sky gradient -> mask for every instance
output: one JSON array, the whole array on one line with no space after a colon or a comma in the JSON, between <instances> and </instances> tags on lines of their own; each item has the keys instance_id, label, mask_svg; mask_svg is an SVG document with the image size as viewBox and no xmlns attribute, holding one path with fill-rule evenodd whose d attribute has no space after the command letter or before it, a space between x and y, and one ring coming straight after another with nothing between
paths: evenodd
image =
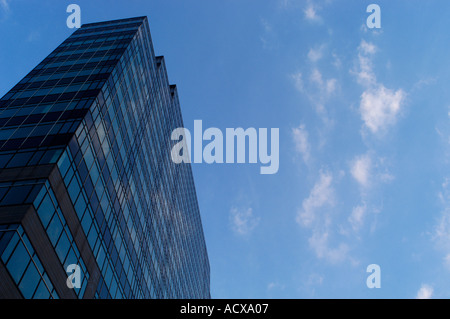
<instances>
[{"instance_id":1,"label":"sky gradient","mask_svg":"<svg viewBox=\"0 0 450 319\"><path fill-rule=\"evenodd\" d=\"M0 0L0 92L2 96L75 30L66 27L66 8L71 2L80 5L82 23L148 15L156 55L164 55L170 82L177 85L185 125L192 133L194 120L202 120L204 128L278 128L280 132L280 166L277 175L260 175L259 164L192 164L211 268L211 296L218 298L450 298L450 98L450 45L450 2L443 0L380 0L374 1L308 0L213 0L47 1ZM373 2L381 7L381 29L368 29L366 8ZM371 263L381 266L381 288L370 289L366 286L367 268Z\"/></svg>"}]
</instances>

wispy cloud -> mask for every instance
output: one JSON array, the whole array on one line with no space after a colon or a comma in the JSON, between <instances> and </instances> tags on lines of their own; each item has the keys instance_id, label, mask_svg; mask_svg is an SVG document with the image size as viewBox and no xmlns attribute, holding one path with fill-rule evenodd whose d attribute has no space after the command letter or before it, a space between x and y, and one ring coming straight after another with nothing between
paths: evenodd
<instances>
[{"instance_id":1,"label":"wispy cloud","mask_svg":"<svg viewBox=\"0 0 450 319\"><path fill-rule=\"evenodd\" d=\"M312 82L321 87L323 86L323 80L321 72L316 68L315 67L311 73L310 78L311 82Z\"/></svg>"},{"instance_id":2,"label":"wispy cloud","mask_svg":"<svg viewBox=\"0 0 450 319\"><path fill-rule=\"evenodd\" d=\"M377 157L375 151L368 151L368 152L354 157L350 164L350 174L359 186L360 191L361 203L353 208L348 220L353 230L357 232L361 229L370 212L379 212L379 208L375 208L369 203L372 195L378 186L384 183L389 183L395 178L389 171L389 164L385 158L381 157ZM372 224L372 231L374 228L375 224Z\"/></svg>"},{"instance_id":3,"label":"wispy cloud","mask_svg":"<svg viewBox=\"0 0 450 319\"><path fill-rule=\"evenodd\" d=\"M390 126L396 123L398 115L399 115L406 96L405 92L400 89L396 91L388 89L381 84L375 89L371 89L364 92L361 97L360 110L362 118L367 128L373 133L383 131Z\"/></svg>"},{"instance_id":4,"label":"wispy cloud","mask_svg":"<svg viewBox=\"0 0 450 319\"><path fill-rule=\"evenodd\" d=\"M440 203L443 208L439 219L437 224L434 229L433 235L433 239L437 244L439 248L443 251L445 255L444 260L444 265L448 266L449 271L450 269L450 178L447 177L442 184L441 189L438 194L438 196Z\"/></svg>"},{"instance_id":5,"label":"wispy cloud","mask_svg":"<svg viewBox=\"0 0 450 319\"><path fill-rule=\"evenodd\" d=\"M322 73L317 67L313 67L309 76L305 81L302 72L294 73L291 77L297 90L306 96L314 107L317 113L326 123L331 124L332 122L328 117L327 110L325 105L337 90L339 86L338 81L334 78L325 78Z\"/></svg>"},{"instance_id":6,"label":"wispy cloud","mask_svg":"<svg viewBox=\"0 0 450 319\"><path fill-rule=\"evenodd\" d=\"M331 185L333 178L331 174L322 172L321 171L319 179L316 183L311 191L309 196L302 203L302 209L298 212L297 217L297 222L301 225L307 227L312 225L316 217L316 210L317 210L325 206L331 206L334 202L334 190Z\"/></svg>"},{"instance_id":7,"label":"wispy cloud","mask_svg":"<svg viewBox=\"0 0 450 319\"><path fill-rule=\"evenodd\" d=\"M432 239L435 243L440 251L444 254L443 261L444 266L450 271L450 175L447 174L442 178L440 190L437 193L438 206L439 205L441 209L432 233ZM440 128L436 127L437 134L438 134L441 141L441 149L442 149L440 157L442 162L445 166L445 170L448 171L447 167L450 162L450 106L442 113L442 124L439 124Z\"/></svg>"},{"instance_id":8,"label":"wispy cloud","mask_svg":"<svg viewBox=\"0 0 450 319\"><path fill-rule=\"evenodd\" d=\"M357 77L358 83L364 86L369 87L376 85L376 77L373 70L372 56L374 55L377 49L373 44L369 43L364 40L363 39L358 48L358 64L357 69L352 71Z\"/></svg>"},{"instance_id":9,"label":"wispy cloud","mask_svg":"<svg viewBox=\"0 0 450 319\"><path fill-rule=\"evenodd\" d=\"M8 0L0 0L0 6L5 12L9 12L10 9Z\"/></svg>"},{"instance_id":10,"label":"wispy cloud","mask_svg":"<svg viewBox=\"0 0 450 319\"><path fill-rule=\"evenodd\" d=\"M323 56L323 52L325 48L325 45L321 45L321 46L314 48L310 48L310 49L307 56L310 61L314 63L320 60Z\"/></svg>"},{"instance_id":11,"label":"wispy cloud","mask_svg":"<svg viewBox=\"0 0 450 319\"><path fill-rule=\"evenodd\" d=\"M450 253L448 254L444 257L444 264L449 270L450 268Z\"/></svg>"},{"instance_id":12,"label":"wispy cloud","mask_svg":"<svg viewBox=\"0 0 450 319\"><path fill-rule=\"evenodd\" d=\"M377 50L376 46L373 44L364 40L362 40L358 49L359 49L360 52L367 55L368 54L375 54Z\"/></svg>"},{"instance_id":13,"label":"wispy cloud","mask_svg":"<svg viewBox=\"0 0 450 319\"><path fill-rule=\"evenodd\" d=\"M310 159L310 144L308 139L309 137L308 132L304 124L302 124L298 127L292 129L292 134L295 146L295 150L302 156L303 160L306 164L308 164Z\"/></svg>"},{"instance_id":14,"label":"wispy cloud","mask_svg":"<svg viewBox=\"0 0 450 319\"><path fill-rule=\"evenodd\" d=\"M311 236L308 241L311 247L315 252L318 258L325 259L334 264L344 261L347 257L349 251L349 247L347 244L343 243L338 244L337 247L330 247L329 238L329 231L322 232L322 231L315 230Z\"/></svg>"},{"instance_id":15,"label":"wispy cloud","mask_svg":"<svg viewBox=\"0 0 450 319\"><path fill-rule=\"evenodd\" d=\"M41 33L38 31L34 30L32 31L28 34L27 39L26 37L27 42L33 42L38 41L41 37Z\"/></svg>"},{"instance_id":16,"label":"wispy cloud","mask_svg":"<svg viewBox=\"0 0 450 319\"><path fill-rule=\"evenodd\" d=\"M348 220L352 227L355 232L359 231L363 225L365 216L367 211L367 208L365 204L364 205L360 205L353 208L352 212Z\"/></svg>"},{"instance_id":17,"label":"wispy cloud","mask_svg":"<svg viewBox=\"0 0 450 319\"><path fill-rule=\"evenodd\" d=\"M290 5L292 0L279 0L278 3L280 7L284 8L288 8Z\"/></svg>"},{"instance_id":18,"label":"wispy cloud","mask_svg":"<svg viewBox=\"0 0 450 319\"><path fill-rule=\"evenodd\" d=\"M304 12L304 16L306 19L306 20L314 22L321 22L322 20L322 19L318 14L317 12L318 8L311 2L309 2L303 12Z\"/></svg>"},{"instance_id":19,"label":"wispy cloud","mask_svg":"<svg viewBox=\"0 0 450 319\"><path fill-rule=\"evenodd\" d=\"M338 56L334 51L331 55L333 59L332 65L337 69L340 69L342 66L342 62L339 56Z\"/></svg>"},{"instance_id":20,"label":"wispy cloud","mask_svg":"<svg viewBox=\"0 0 450 319\"><path fill-rule=\"evenodd\" d=\"M303 76L301 72L299 72L291 75L291 79L293 80L295 88L298 90L296 91L302 92L304 91L304 87Z\"/></svg>"},{"instance_id":21,"label":"wispy cloud","mask_svg":"<svg viewBox=\"0 0 450 319\"><path fill-rule=\"evenodd\" d=\"M260 21L263 31L261 37L260 35L260 40L262 43L264 49L269 49L267 50L273 49L277 47L277 35L273 28L271 24L267 19L261 18Z\"/></svg>"},{"instance_id":22,"label":"wispy cloud","mask_svg":"<svg viewBox=\"0 0 450 319\"><path fill-rule=\"evenodd\" d=\"M291 75L291 78L294 82L295 87L298 91L307 95L311 99L317 96L317 100L319 95L324 95L322 101L335 91L337 87L337 80L333 78L328 79L324 79L322 74L318 68L314 67L311 72L308 79L306 84L303 78L303 74L300 72ZM308 83L308 89L305 87Z\"/></svg>"},{"instance_id":23,"label":"wispy cloud","mask_svg":"<svg viewBox=\"0 0 450 319\"><path fill-rule=\"evenodd\" d=\"M355 156L351 161L349 167L350 174L359 187L359 195L360 193L359 203L353 206L350 214L347 220L355 235L360 239L361 231L364 227L372 233L376 231L378 218L377 216L383 209L383 200L374 201L374 199L379 198L379 191L383 184L388 184L395 179L394 174L390 172L391 164L387 158L378 156L375 151L371 150L363 154ZM343 230L348 233L346 226Z\"/></svg>"},{"instance_id":24,"label":"wispy cloud","mask_svg":"<svg viewBox=\"0 0 450 319\"><path fill-rule=\"evenodd\" d=\"M424 284L423 284L417 293L416 298L417 299L431 299L433 294L434 289L430 285Z\"/></svg>"},{"instance_id":25,"label":"wispy cloud","mask_svg":"<svg viewBox=\"0 0 450 319\"><path fill-rule=\"evenodd\" d=\"M283 290L285 289L285 285L283 284L281 284L277 282L270 282L267 287L267 290L270 291L276 289Z\"/></svg>"},{"instance_id":26,"label":"wispy cloud","mask_svg":"<svg viewBox=\"0 0 450 319\"><path fill-rule=\"evenodd\" d=\"M331 263L338 263L343 261L348 258L349 246L345 243L336 243L336 240L331 241L330 237L334 234L332 228L333 224L331 215L328 209L333 207L335 203L335 191L332 185L333 181L333 177L331 173L321 171L319 178L313 187L308 197L303 200L302 207L297 214L296 220L298 224L307 229L311 230L311 235L308 239L309 246L314 252L317 258L326 260Z\"/></svg>"},{"instance_id":27,"label":"wispy cloud","mask_svg":"<svg viewBox=\"0 0 450 319\"><path fill-rule=\"evenodd\" d=\"M373 44L362 40L358 48L358 65L356 69L352 70L360 84L365 87L365 91L362 93L360 103L360 114L365 126L373 133L385 132L386 129L396 123L398 117L405 102L406 94L402 89L394 90L386 88L384 84L377 81L373 67L372 57L377 51L377 47Z\"/></svg>"},{"instance_id":28,"label":"wispy cloud","mask_svg":"<svg viewBox=\"0 0 450 319\"><path fill-rule=\"evenodd\" d=\"M383 34L383 28L375 29L370 29L368 28L366 23L364 22L360 27L360 31L362 31L364 33L369 33L369 31L371 36L375 35L377 36Z\"/></svg>"},{"instance_id":29,"label":"wispy cloud","mask_svg":"<svg viewBox=\"0 0 450 319\"><path fill-rule=\"evenodd\" d=\"M369 185L371 181L371 170L372 162L371 158L369 154L365 154L355 158L352 164L351 170L351 174L356 181L362 186L365 187L369 186Z\"/></svg>"},{"instance_id":30,"label":"wispy cloud","mask_svg":"<svg viewBox=\"0 0 450 319\"><path fill-rule=\"evenodd\" d=\"M233 231L239 235L249 235L257 226L259 224L260 218L255 216L252 208L240 209L233 207L230 211L230 218Z\"/></svg>"},{"instance_id":31,"label":"wispy cloud","mask_svg":"<svg viewBox=\"0 0 450 319\"><path fill-rule=\"evenodd\" d=\"M322 44L309 49L307 56L308 65L311 67L310 72L306 82L302 82L301 90L300 91L308 97L317 112L325 123L330 124L333 122L328 117L326 106L327 103L337 90L339 86L337 79L332 77L327 77L319 68L317 64L318 61L325 57L326 53L326 44Z\"/></svg>"}]
</instances>

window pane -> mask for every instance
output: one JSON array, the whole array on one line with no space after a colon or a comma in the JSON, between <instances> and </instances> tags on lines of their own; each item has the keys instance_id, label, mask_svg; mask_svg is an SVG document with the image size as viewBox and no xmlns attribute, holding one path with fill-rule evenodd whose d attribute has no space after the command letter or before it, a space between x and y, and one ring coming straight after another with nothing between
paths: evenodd
<instances>
[{"instance_id":1,"label":"window pane","mask_svg":"<svg viewBox=\"0 0 450 319\"><path fill-rule=\"evenodd\" d=\"M16 283L18 283L30 260L30 258L22 242L19 242L16 249L15 250L12 254L10 259L7 264L7 267L11 275L12 276Z\"/></svg>"},{"instance_id":2,"label":"window pane","mask_svg":"<svg viewBox=\"0 0 450 319\"><path fill-rule=\"evenodd\" d=\"M36 288L40 280L40 276L36 268L32 262L30 262L28 267L19 285L19 288L26 299L31 299Z\"/></svg>"},{"instance_id":3,"label":"window pane","mask_svg":"<svg viewBox=\"0 0 450 319\"><path fill-rule=\"evenodd\" d=\"M25 199L29 193L32 187L31 185L25 185L27 186L12 187L3 199L2 198L1 204L4 205L10 205L19 204L23 203Z\"/></svg>"},{"instance_id":4,"label":"window pane","mask_svg":"<svg viewBox=\"0 0 450 319\"><path fill-rule=\"evenodd\" d=\"M49 225L47 231L47 233L53 245L54 246L55 246L61 233L63 229L63 227L57 215L58 214L54 214L52 220Z\"/></svg>"},{"instance_id":5,"label":"window pane","mask_svg":"<svg viewBox=\"0 0 450 319\"><path fill-rule=\"evenodd\" d=\"M73 248L71 248L64 264L64 267L66 270L68 266L72 264L77 264L79 267L77 256L76 256L74 251ZM84 275L83 271L80 266L80 271L82 272L82 276Z\"/></svg>"},{"instance_id":6,"label":"window pane","mask_svg":"<svg viewBox=\"0 0 450 319\"><path fill-rule=\"evenodd\" d=\"M46 228L52 216L54 215L55 211L53 204L48 194L47 192L38 210L38 214L43 224L44 228Z\"/></svg>"},{"instance_id":7,"label":"window pane","mask_svg":"<svg viewBox=\"0 0 450 319\"><path fill-rule=\"evenodd\" d=\"M37 290L36 291L34 297L33 295L33 299L49 299L50 295L50 293L45 285L44 281L42 280L41 280Z\"/></svg>"},{"instance_id":8,"label":"window pane","mask_svg":"<svg viewBox=\"0 0 450 319\"><path fill-rule=\"evenodd\" d=\"M70 247L70 243L65 232L63 232L57 245L55 249L57 253L60 260L63 261L64 261Z\"/></svg>"},{"instance_id":9,"label":"window pane","mask_svg":"<svg viewBox=\"0 0 450 319\"><path fill-rule=\"evenodd\" d=\"M10 232L15 236L10 240L8 245L3 252L1 256L2 260L6 263L17 243L19 239L19 236L14 232Z\"/></svg>"},{"instance_id":10,"label":"window pane","mask_svg":"<svg viewBox=\"0 0 450 319\"><path fill-rule=\"evenodd\" d=\"M10 154L4 154L6 155L1 155L0 158L0 168L4 168L6 164L11 158L14 155Z\"/></svg>"},{"instance_id":11,"label":"window pane","mask_svg":"<svg viewBox=\"0 0 450 319\"><path fill-rule=\"evenodd\" d=\"M19 167L26 166L29 160L34 153L32 152L27 152L25 153L17 153L9 163L7 167Z\"/></svg>"},{"instance_id":12,"label":"window pane","mask_svg":"<svg viewBox=\"0 0 450 319\"><path fill-rule=\"evenodd\" d=\"M43 184L36 184L33 188L29 195L28 196L26 200L26 203L32 203L35 199L42 188L43 186Z\"/></svg>"},{"instance_id":13,"label":"window pane","mask_svg":"<svg viewBox=\"0 0 450 319\"><path fill-rule=\"evenodd\" d=\"M61 176L63 176L64 177L67 171L70 164L69 157L68 159L67 152L64 152L59 161L58 164L60 170Z\"/></svg>"},{"instance_id":14,"label":"window pane","mask_svg":"<svg viewBox=\"0 0 450 319\"><path fill-rule=\"evenodd\" d=\"M9 187L1 187L0 190L0 201L1 201L3 197L7 192L9 189Z\"/></svg>"},{"instance_id":15,"label":"window pane","mask_svg":"<svg viewBox=\"0 0 450 319\"><path fill-rule=\"evenodd\" d=\"M43 186L40 190L39 194L36 197L33 203L35 207L39 207L40 204L46 192L46 188L44 187Z\"/></svg>"},{"instance_id":16,"label":"window pane","mask_svg":"<svg viewBox=\"0 0 450 319\"><path fill-rule=\"evenodd\" d=\"M14 233L13 231L1 231L0 234L0 254L1 256L8 245Z\"/></svg>"}]
</instances>

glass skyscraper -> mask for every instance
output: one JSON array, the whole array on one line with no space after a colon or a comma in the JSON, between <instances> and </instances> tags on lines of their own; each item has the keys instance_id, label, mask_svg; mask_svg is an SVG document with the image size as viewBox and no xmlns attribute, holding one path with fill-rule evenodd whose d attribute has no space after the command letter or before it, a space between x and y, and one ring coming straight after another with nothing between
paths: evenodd
<instances>
[{"instance_id":1,"label":"glass skyscraper","mask_svg":"<svg viewBox=\"0 0 450 319\"><path fill-rule=\"evenodd\" d=\"M210 298L209 263L191 168L189 164L174 164L171 159L171 130L183 126L176 86L169 84L163 57L155 57L146 16L84 25L68 38L5 95L0 101L0 298ZM77 264L80 270L80 287L70 289L67 284L67 266Z\"/></svg>"}]
</instances>

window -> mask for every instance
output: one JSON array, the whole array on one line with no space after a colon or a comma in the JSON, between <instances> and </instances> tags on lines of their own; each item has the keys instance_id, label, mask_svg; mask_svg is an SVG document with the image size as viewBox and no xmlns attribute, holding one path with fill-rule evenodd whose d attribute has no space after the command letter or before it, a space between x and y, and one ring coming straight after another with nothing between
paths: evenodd
<instances>
[{"instance_id":1,"label":"window","mask_svg":"<svg viewBox=\"0 0 450 319\"><path fill-rule=\"evenodd\" d=\"M38 271L34 264L31 261L28 265L28 266L20 283L19 288L26 299L28 299L32 298L35 291L40 280L40 276Z\"/></svg>"},{"instance_id":2,"label":"window","mask_svg":"<svg viewBox=\"0 0 450 319\"><path fill-rule=\"evenodd\" d=\"M57 214L53 214L53 217L51 221L48 226L47 231L48 236L53 246L55 246L63 230L63 226Z\"/></svg>"},{"instance_id":3,"label":"window","mask_svg":"<svg viewBox=\"0 0 450 319\"><path fill-rule=\"evenodd\" d=\"M71 245L67 236L65 232L62 232L62 233L57 245L56 244L55 250L58 255L59 259L64 261L69 251ZM73 261L76 261L76 257L75 260Z\"/></svg>"},{"instance_id":4,"label":"window","mask_svg":"<svg viewBox=\"0 0 450 319\"><path fill-rule=\"evenodd\" d=\"M12 159L7 166L8 167L21 167L26 166L28 162L34 153L32 152L26 152L24 153L16 153L16 154Z\"/></svg>"},{"instance_id":5,"label":"window","mask_svg":"<svg viewBox=\"0 0 450 319\"><path fill-rule=\"evenodd\" d=\"M7 193L0 202L1 205L16 205L24 203L30 191L33 187L32 185L23 185L25 186L10 187L8 192Z\"/></svg>"},{"instance_id":6,"label":"window","mask_svg":"<svg viewBox=\"0 0 450 319\"><path fill-rule=\"evenodd\" d=\"M76 288L75 292L79 297L83 296L89 278L89 274L74 241L60 207L50 186L47 180L34 202L34 206L37 207L37 212L59 259L65 270L69 264L76 264L80 266L82 274L82 285L80 289Z\"/></svg>"},{"instance_id":7,"label":"window","mask_svg":"<svg viewBox=\"0 0 450 319\"><path fill-rule=\"evenodd\" d=\"M22 227L17 225L2 226L0 230L0 246L5 240L4 234L8 233L10 238L6 245L6 249L1 254L1 258L13 279L17 284L19 289L25 298L32 299L39 299L58 298L51 282L48 277L27 236Z\"/></svg>"}]
</instances>

